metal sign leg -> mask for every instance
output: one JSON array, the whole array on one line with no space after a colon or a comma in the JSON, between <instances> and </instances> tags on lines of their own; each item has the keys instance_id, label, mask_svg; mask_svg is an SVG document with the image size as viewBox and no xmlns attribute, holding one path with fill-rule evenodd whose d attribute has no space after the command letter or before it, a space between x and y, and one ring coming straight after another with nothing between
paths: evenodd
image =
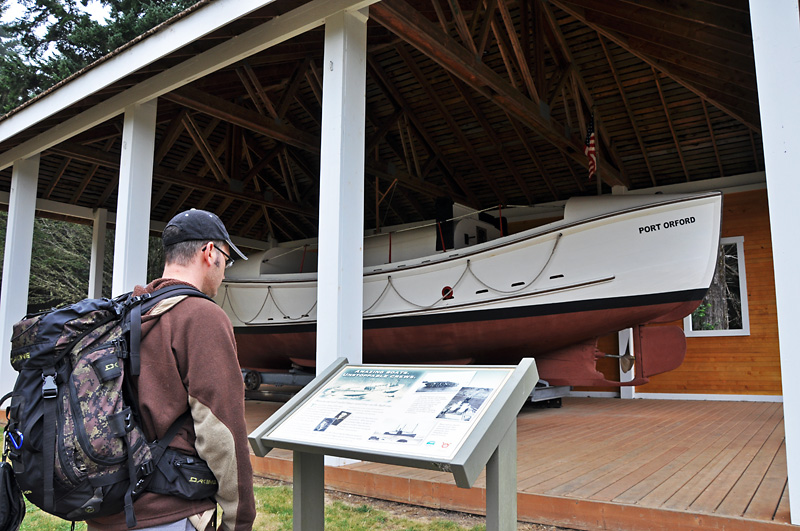
<instances>
[{"instance_id":1,"label":"metal sign leg","mask_svg":"<svg viewBox=\"0 0 800 531\"><path fill-rule=\"evenodd\" d=\"M516 421L514 421L487 463L486 470L486 531L515 531L517 527L517 444Z\"/></svg>"},{"instance_id":2,"label":"metal sign leg","mask_svg":"<svg viewBox=\"0 0 800 531\"><path fill-rule=\"evenodd\" d=\"M293 453L293 531L324 531L324 455L298 452Z\"/></svg>"}]
</instances>

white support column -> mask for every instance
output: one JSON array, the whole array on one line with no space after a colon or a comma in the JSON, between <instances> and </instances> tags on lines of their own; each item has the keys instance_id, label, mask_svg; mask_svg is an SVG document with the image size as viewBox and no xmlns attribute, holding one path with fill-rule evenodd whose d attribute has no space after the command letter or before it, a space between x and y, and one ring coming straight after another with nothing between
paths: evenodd
<instances>
[{"instance_id":1,"label":"white support column","mask_svg":"<svg viewBox=\"0 0 800 531\"><path fill-rule=\"evenodd\" d=\"M364 186L366 51L367 9L355 12L343 12L326 19L324 60L320 187L317 330L317 374L339 357L347 357L350 363L362 363Z\"/></svg>"},{"instance_id":2,"label":"white support column","mask_svg":"<svg viewBox=\"0 0 800 531\"><path fill-rule=\"evenodd\" d=\"M634 354L634 347L632 329L628 328L618 332L618 351L620 355L630 354ZM633 367L627 372L622 371L622 364L620 359L620 367L619 372L620 378L620 382L629 382L634 379L635 367ZM620 398L627 399L635 398L635 386L620 386Z\"/></svg>"},{"instance_id":3,"label":"white support column","mask_svg":"<svg viewBox=\"0 0 800 531\"><path fill-rule=\"evenodd\" d=\"M40 156L36 155L27 159L16 161L13 166L6 232L0 304L0 396L12 390L17 374L10 364L10 342L13 324L21 319L27 312L35 208Z\"/></svg>"},{"instance_id":4,"label":"white support column","mask_svg":"<svg viewBox=\"0 0 800 531\"><path fill-rule=\"evenodd\" d=\"M796 266L800 260L796 234L797 202L800 195L800 182L797 177L797 161L800 156L800 108L797 104L796 90L800 82L800 18L798 0L750 0L750 8L765 160L775 278L787 460L789 501L792 525L800 525L800 385L800 358L796 355L800 345L800 282Z\"/></svg>"},{"instance_id":5,"label":"white support column","mask_svg":"<svg viewBox=\"0 0 800 531\"><path fill-rule=\"evenodd\" d=\"M107 209L99 208L94 210L93 215L93 225L92 244L90 262L89 283L87 296L90 298L100 298L102 295L104 262L105 250L105 242L107 231L108 213Z\"/></svg>"},{"instance_id":6,"label":"white support column","mask_svg":"<svg viewBox=\"0 0 800 531\"><path fill-rule=\"evenodd\" d=\"M127 108L125 112L122 141L116 222L112 290L112 296L117 296L133 289L136 284L144 284L146 280L150 208L152 187L157 100L152 100L146 103L133 105Z\"/></svg>"}]
</instances>

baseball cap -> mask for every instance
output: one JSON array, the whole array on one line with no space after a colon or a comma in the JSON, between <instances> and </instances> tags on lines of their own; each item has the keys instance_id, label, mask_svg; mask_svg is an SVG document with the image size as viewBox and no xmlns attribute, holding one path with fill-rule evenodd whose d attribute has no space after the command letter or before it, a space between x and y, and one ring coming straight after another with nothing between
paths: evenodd
<instances>
[{"instance_id":1,"label":"baseball cap","mask_svg":"<svg viewBox=\"0 0 800 531\"><path fill-rule=\"evenodd\" d=\"M162 236L164 247L185 241L198 240L213 240L226 242L232 250L236 252L242 259L247 260L246 256L233 244L223 223L218 216L213 213L204 210L192 209L176 215L168 222L167 227L173 226L180 230L169 231Z\"/></svg>"}]
</instances>

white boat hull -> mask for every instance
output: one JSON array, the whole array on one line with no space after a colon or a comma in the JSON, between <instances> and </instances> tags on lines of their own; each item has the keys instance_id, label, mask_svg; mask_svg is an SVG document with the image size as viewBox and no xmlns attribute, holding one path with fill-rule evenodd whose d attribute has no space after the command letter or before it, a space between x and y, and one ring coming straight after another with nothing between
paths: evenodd
<instances>
[{"instance_id":1,"label":"white boat hull","mask_svg":"<svg viewBox=\"0 0 800 531\"><path fill-rule=\"evenodd\" d=\"M722 196L717 192L697 195L605 198L599 206L596 198L570 200L563 221L466 248L402 262L369 266L364 271L364 361L368 363L439 363L443 362L514 363L523 356L535 356L540 374L546 358L577 356L585 366L594 354L592 341L599 336L643 323L672 321L689 314L700 303L713 278L719 241ZM234 324L243 368L258 370L289 368L289 364L312 365L315 357L316 273L272 275L226 281L218 298ZM583 376L553 374L545 367L543 378L559 383L587 384L600 373ZM556 362L554 371L570 370Z\"/></svg>"}]
</instances>

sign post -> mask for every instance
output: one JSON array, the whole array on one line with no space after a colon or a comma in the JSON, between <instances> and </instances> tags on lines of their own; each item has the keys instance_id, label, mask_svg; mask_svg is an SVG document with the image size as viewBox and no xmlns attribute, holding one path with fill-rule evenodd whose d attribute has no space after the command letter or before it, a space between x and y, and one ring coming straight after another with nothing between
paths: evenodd
<instances>
[{"instance_id":1,"label":"sign post","mask_svg":"<svg viewBox=\"0 0 800 531\"><path fill-rule=\"evenodd\" d=\"M517 528L516 416L539 380L533 358L523 359L518 366L464 366L348 365L346 358L340 358L249 435L249 439L256 455L263 457L274 447L293 450L294 498L293 529L300 531L322 531L324 527L324 455L451 472L458 487L471 488L480 473L486 468L487 531L510 531Z\"/></svg>"}]
</instances>

